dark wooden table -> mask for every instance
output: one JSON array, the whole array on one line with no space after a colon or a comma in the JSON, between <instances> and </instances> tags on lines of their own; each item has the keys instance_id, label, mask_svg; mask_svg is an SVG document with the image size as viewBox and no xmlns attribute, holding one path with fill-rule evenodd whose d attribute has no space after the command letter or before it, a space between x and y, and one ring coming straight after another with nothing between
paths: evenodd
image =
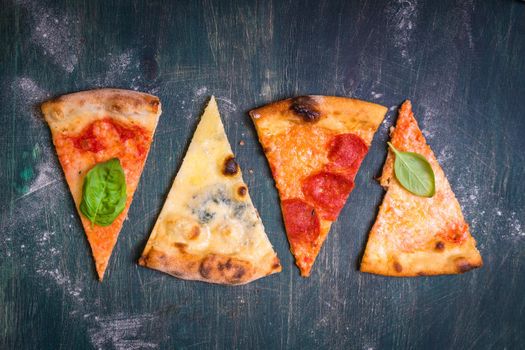
<instances>
[{"instance_id":1,"label":"dark wooden table","mask_svg":"<svg viewBox=\"0 0 525 350\"><path fill-rule=\"evenodd\" d=\"M408 0L386 1L126 1L72 1L0 0L0 203L0 349L149 349L153 348L212 349L391 349L516 349L525 347L525 178L525 3L518 1L436 1ZM213 94L217 97L226 129L270 238L282 260L283 272L245 286L227 287L184 281L135 265L177 171L206 100ZM301 94L320 94L350 96L380 103L390 108L357 177L355 189L322 250L309 280L300 277L289 252L273 180L246 111L271 101ZM97 282L90 251L54 151L49 132L37 108L43 100L60 94L97 87L119 87L154 93L161 98L164 110L142 178L103 283ZM385 157L388 128L395 122L397 106L407 97L413 101L417 118L451 182L483 255L485 267L461 276L389 278L359 273L356 269L384 191L373 178L379 174Z\"/></svg>"}]
</instances>

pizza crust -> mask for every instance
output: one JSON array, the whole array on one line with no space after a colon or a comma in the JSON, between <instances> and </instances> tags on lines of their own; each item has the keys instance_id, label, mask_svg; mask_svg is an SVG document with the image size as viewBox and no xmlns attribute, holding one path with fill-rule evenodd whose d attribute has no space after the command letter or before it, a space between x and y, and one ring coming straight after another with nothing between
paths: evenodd
<instances>
[{"instance_id":1,"label":"pizza crust","mask_svg":"<svg viewBox=\"0 0 525 350\"><path fill-rule=\"evenodd\" d=\"M391 129L391 142L399 151L415 152L424 156L432 167L435 175L436 193L432 198L419 197L405 190L399 183L394 174L394 153L389 150L380 180L381 185L387 189L376 220L370 232L368 241L361 264L361 271L390 276L413 276L463 273L477 267L482 266L482 259L476 247L476 243L463 216L460 206L440 165L420 130L413 115L410 101L406 101L401 107L396 127Z\"/></svg>"},{"instance_id":2,"label":"pizza crust","mask_svg":"<svg viewBox=\"0 0 525 350\"><path fill-rule=\"evenodd\" d=\"M188 280L195 280L219 284L234 285L238 285L245 284L265 276L281 271L281 266L279 260L275 254L271 252L267 255L262 257L259 261L249 261L237 258L233 256L210 253L201 255L186 252L183 246L175 246L175 249L165 249L153 247L143 253L142 257L139 260L139 265L155 269L169 274L175 277Z\"/></svg>"},{"instance_id":3,"label":"pizza crust","mask_svg":"<svg viewBox=\"0 0 525 350\"><path fill-rule=\"evenodd\" d=\"M124 120L141 126L151 131L155 129L161 110L161 105L158 97L145 93L120 89L98 89L94 90L84 91L61 96L42 104L41 109L45 118L49 125L53 134L57 132L69 132L74 133L82 130L84 126L99 118L110 117L120 121Z\"/></svg>"},{"instance_id":4,"label":"pizza crust","mask_svg":"<svg viewBox=\"0 0 525 350\"><path fill-rule=\"evenodd\" d=\"M453 274L463 273L482 266L482 260L476 248L476 241L470 236L461 246L445 245L447 247L440 251L436 250L419 251L411 253L400 252L398 251L393 252L375 241L370 240L367 245L365 254L362 261L360 269L363 272L396 277L408 277Z\"/></svg>"},{"instance_id":5,"label":"pizza crust","mask_svg":"<svg viewBox=\"0 0 525 350\"><path fill-rule=\"evenodd\" d=\"M350 132L354 133L363 139L367 145L370 145L377 129L384 118L387 108L377 104L357 99L334 96L311 95L307 97L312 99L317 105L317 111L319 114L318 120L313 122L318 126L331 130L335 133L346 133ZM284 131L289 128L291 123L297 123L301 122L301 118L294 112L292 107L294 98L289 98L260 107L249 112L259 133L259 139L265 135L273 135Z\"/></svg>"}]
</instances>

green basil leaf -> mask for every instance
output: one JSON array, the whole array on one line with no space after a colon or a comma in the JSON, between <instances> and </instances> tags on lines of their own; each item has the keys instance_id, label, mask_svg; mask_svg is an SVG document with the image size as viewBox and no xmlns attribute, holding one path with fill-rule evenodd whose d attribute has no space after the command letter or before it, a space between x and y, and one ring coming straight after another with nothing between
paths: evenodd
<instances>
[{"instance_id":1,"label":"green basil leaf","mask_svg":"<svg viewBox=\"0 0 525 350\"><path fill-rule=\"evenodd\" d=\"M428 161L420 154L412 152L403 152L399 151L388 141L389 146L395 154L395 159L394 168L396 178L405 189L414 194L423 197L432 197L435 193L435 178L433 170Z\"/></svg>"},{"instance_id":2,"label":"green basil leaf","mask_svg":"<svg viewBox=\"0 0 525 350\"><path fill-rule=\"evenodd\" d=\"M125 208L127 197L125 175L119 159L115 158L102 163L97 164L88 172L84 181L83 190L83 196L80 206L80 210L92 223L101 226L109 226Z\"/></svg>"}]
</instances>

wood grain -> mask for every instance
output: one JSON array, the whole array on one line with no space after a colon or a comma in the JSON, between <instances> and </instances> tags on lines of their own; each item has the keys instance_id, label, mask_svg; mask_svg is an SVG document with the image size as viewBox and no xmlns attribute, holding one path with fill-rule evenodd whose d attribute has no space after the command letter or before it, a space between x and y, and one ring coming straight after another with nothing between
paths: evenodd
<instances>
[{"instance_id":1,"label":"wood grain","mask_svg":"<svg viewBox=\"0 0 525 350\"><path fill-rule=\"evenodd\" d=\"M0 152L0 349L144 349L159 348L202 349L318 349L382 349L386 348L427 349L517 349L525 345L525 268L525 186L522 180L525 143L525 3L518 1L495 2L398 0L394 1L70 1L2 0L0 6L0 118L2 125ZM283 272L242 287L231 288L179 280L135 265L183 157L205 102L212 93L217 97L226 130L268 234L283 264ZM309 279L301 279L289 252L273 180L246 111L271 101L301 94L328 94L357 97L391 107L357 176L355 189L328 238ZM50 96L102 86L135 89L159 95L164 110L136 196L111 260L104 283L97 282L89 249L53 149L49 132L36 107ZM385 157L388 129L395 121L397 106L407 97L413 101L415 113L463 208L486 264L482 269L458 276L407 279L382 277L359 273L356 269L383 193L376 180Z\"/></svg>"}]
</instances>

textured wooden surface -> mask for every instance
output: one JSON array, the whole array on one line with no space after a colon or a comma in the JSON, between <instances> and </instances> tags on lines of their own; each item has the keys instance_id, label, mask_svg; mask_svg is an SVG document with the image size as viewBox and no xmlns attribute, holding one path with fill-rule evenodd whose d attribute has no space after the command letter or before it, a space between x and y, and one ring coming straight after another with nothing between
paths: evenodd
<instances>
[{"instance_id":1,"label":"textured wooden surface","mask_svg":"<svg viewBox=\"0 0 525 350\"><path fill-rule=\"evenodd\" d=\"M0 5L0 184L0 349L144 349L157 348L270 349L298 348L369 349L408 348L442 349L518 349L525 345L525 202L523 177L525 136L525 3L518 1L258 1L164 1L61 1L1 0ZM281 273L245 286L232 288L182 281L135 265L178 168L208 96L217 96L227 132L253 197L284 267ZM300 94L333 94L375 101L391 108L358 175L356 187L325 244L309 279L302 279L293 263L283 231L276 190L246 111L271 101ZM50 134L36 108L40 102L51 96L101 86L136 89L159 95L164 109L139 188L111 260L104 284L97 282L89 249L51 143ZM406 279L386 278L360 273L356 270L383 192L375 180L384 161L388 128L395 122L396 108L406 98L412 99L419 122L451 181L486 263L482 269L458 276Z\"/></svg>"}]
</instances>

